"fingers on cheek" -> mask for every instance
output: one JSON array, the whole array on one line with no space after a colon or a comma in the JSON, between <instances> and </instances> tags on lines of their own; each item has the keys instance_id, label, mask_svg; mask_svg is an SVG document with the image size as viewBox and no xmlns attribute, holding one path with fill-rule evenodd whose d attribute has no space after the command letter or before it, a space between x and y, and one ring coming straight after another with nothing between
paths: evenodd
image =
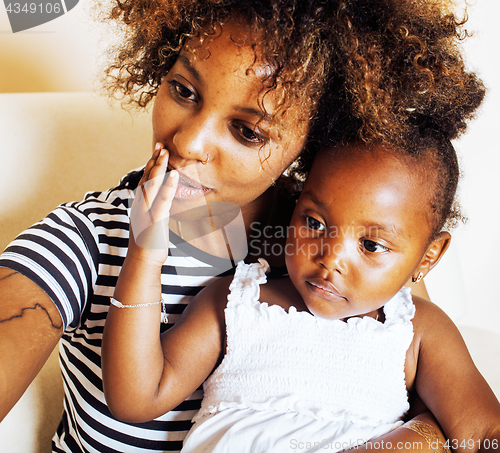
<instances>
[{"instance_id":1,"label":"fingers on cheek","mask_svg":"<svg viewBox=\"0 0 500 453\"><path fill-rule=\"evenodd\" d=\"M164 147L160 152L160 153L157 159L157 165L162 166L166 166L168 163L169 155L166 149Z\"/></svg>"},{"instance_id":2,"label":"fingers on cheek","mask_svg":"<svg viewBox=\"0 0 500 453\"><path fill-rule=\"evenodd\" d=\"M154 150L153 154L146 164L144 174L145 177L148 177L149 173L155 166L159 165L164 164L163 157L167 152L165 148L159 143L157 143Z\"/></svg>"},{"instance_id":3,"label":"fingers on cheek","mask_svg":"<svg viewBox=\"0 0 500 453\"><path fill-rule=\"evenodd\" d=\"M155 145L154 151L152 157L153 160L157 159L162 149L164 149L163 145L161 143L157 142Z\"/></svg>"},{"instance_id":4,"label":"fingers on cheek","mask_svg":"<svg viewBox=\"0 0 500 453\"><path fill-rule=\"evenodd\" d=\"M145 167L143 176L141 179L141 183L142 183L149 178L150 173L156 162L156 160L155 158L151 158L147 163Z\"/></svg>"},{"instance_id":5,"label":"fingers on cheek","mask_svg":"<svg viewBox=\"0 0 500 453\"><path fill-rule=\"evenodd\" d=\"M165 169L164 167L159 165L155 165L151 171L150 173L149 180L162 181L164 181L163 180L165 176Z\"/></svg>"}]
</instances>

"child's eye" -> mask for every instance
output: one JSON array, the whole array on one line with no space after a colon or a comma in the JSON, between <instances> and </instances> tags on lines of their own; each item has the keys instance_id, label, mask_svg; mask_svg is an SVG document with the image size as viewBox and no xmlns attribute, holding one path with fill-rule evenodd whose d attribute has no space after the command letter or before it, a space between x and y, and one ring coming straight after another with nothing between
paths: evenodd
<instances>
[{"instance_id":1,"label":"child's eye","mask_svg":"<svg viewBox=\"0 0 500 453\"><path fill-rule=\"evenodd\" d=\"M191 89L179 82L175 80L168 81L171 87L171 90L175 96L184 100L187 100L196 101L196 93L191 90Z\"/></svg>"},{"instance_id":2,"label":"child's eye","mask_svg":"<svg viewBox=\"0 0 500 453\"><path fill-rule=\"evenodd\" d=\"M374 241L366 239L362 241L363 248L372 253L380 253L389 250L388 248Z\"/></svg>"},{"instance_id":3,"label":"child's eye","mask_svg":"<svg viewBox=\"0 0 500 453\"><path fill-rule=\"evenodd\" d=\"M305 216L308 228L317 231L322 231L325 229L325 225L324 225L319 221L313 217L309 216Z\"/></svg>"},{"instance_id":4,"label":"child's eye","mask_svg":"<svg viewBox=\"0 0 500 453\"><path fill-rule=\"evenodd\" d=\"M242 124L233 124L234 127L239 135L243 141L248 142L252 144L265 144L267 141L267 139L250 128Z\"/></svg>"}]
</instances>

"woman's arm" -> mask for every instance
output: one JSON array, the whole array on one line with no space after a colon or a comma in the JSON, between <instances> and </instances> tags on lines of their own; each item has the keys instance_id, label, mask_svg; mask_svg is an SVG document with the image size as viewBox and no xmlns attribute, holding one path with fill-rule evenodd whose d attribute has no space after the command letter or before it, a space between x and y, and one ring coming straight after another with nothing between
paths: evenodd
<instances>
[{"instance_id":1,"label":"woman's arm","mask_svg":"<svg viewBox=\"0 0 500 453\"><path fill-rule=\"evenodd\" d=\"M444 452L443 444L455 452L499 452L500 439L500 404L491 390L474 365L461 336L453 322L437 307L429 301L414 297L415 304L417 308L414 323L417 362L416 367L415 385L418 395L431 412L424 412L410 420L425 423L433 432L427 435L426 430L416 429L404 425L355 449L356 451L397 452Z\"/></svg>"},{"instance_id":2,"label":"woman's arm","mask_svg":"<svg viewBox=\"0 0 500 453\"><path fill-rule=\"evenodd\" d=\"M417 309L414 321L414 328L420 339L415 385L416 391L440 424L453 450L459 452L500 451L499 441L500 427L500 404L490 388L475 366L458 329L445 313L432 303L416 298L415 303Z\"/></svg>"},{"instance_id":3,"label":"woman's arm","mask_svg":"<svg viewBox=\"0 0 500 453\"><path fill-rule=\"evenodd\" d=\"M372 439L360 446L349 450L355 452L392 452L405 453L409 452L420 453L446 453L442 447L446 441L438 423L431 413L427 411L415 417L408 423L378 438ZM414 422L423 423L433 431L432 435L427 435L423 436L415 430L409 428L409 425Z\"/></svg>"},{"instance_id":4,"label":"woman's arm","mask_svg":"<svg viewBox=\"0 0 500 453\"><path fill-rule=\"evenodd\" d=\"M29 279L13 270L5 268L0 268L0 421L4 418L21 396L40 370L61 337L63 330L63 325L61 317L55 305L45 292Z\"/></svg>"},{"instance_id":5,"label":"woman's arm","mask_svg":"<svg viewBox=\"0 0 500 453\"><path fill-rule=\"evenodd\" d=\"M167 257L168 242L161 237L167 233L160 223L167 224L170 206L176 189L176 179L168 178L166 185L164 181L169 156L158 147L146 167L145 174L132 208L131 219L132 232L130 236L128 252L115 289L114 297L129 308L118 308L111 305L105 324L102 349L102 365L104 392L108 406L117 418L130 422L141 422L153 419L174 408L199 387L213 369L221 355L225 329L221 305L225 302L224 291L203 290L189 305L176 325L160 336L161 292L161 268Z\"/></svg>"}]
</instances>

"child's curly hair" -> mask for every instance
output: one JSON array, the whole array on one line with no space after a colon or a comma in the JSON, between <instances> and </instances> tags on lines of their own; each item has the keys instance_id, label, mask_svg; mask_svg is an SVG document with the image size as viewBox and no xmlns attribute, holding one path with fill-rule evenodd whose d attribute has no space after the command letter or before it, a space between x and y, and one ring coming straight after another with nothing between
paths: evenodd
<instances>
[{"instance_id":1,"label":"child's curly hair","mask_svg":"<svg viewBox=\"0 0 500 453\"><path fill-rule=\"evenodd\" d=\"M122 24L126 40L117 48L113 62L106 71L107 86L113 95L123 97L143 107L154 98L164 77L174 63L181 48L189 38L212 39L231 18L245 25L257 58L274 69L262 94L277 88L284 88L280 93L280 102L273 117L276 122L292 106L305 119L310 118L308 149L312 151L303 155L303 165L295 167L290 173L300 177L300 166L306 171L314 151L325 144L333 144L356 137L367 143L385 141L395 143L404 136L409 123L430 122L451 140L461 133L484 97L484 87L475 74L467 71L460 53L459 41L467 35L462 29L463 24L448 7L450 0L149 0L114 0L114 5L108 13L107 19Z\"/></svg>"},{"instance_id":2,"label":"child's curly hair","mask_svg":"<svg viewBox=\"0 0 500 453\"><path fill-rule=\"evenodd\" d=\"M398 146L388 149L415 171L420 173L423 179L431 189L427 219L431 228L431 240L435 238L441 231L446 230L450 231L461 223L465 223L468 219L462 214L457 195L457 191L461 174L457 154L451 142L443 132L428 125L414 124L407 129L403 139Z\"/></svg>"},{"instance_id":3,"label":"child's curly hair","mask_svg":"<svg viewBox=\"0 0 500 453\"><path fill-rule=\"evenodd\" d=\"M406 138L407 146L406 150L411 157L410 163L415 167L420 166L430 184L434 184L434 190L430 202L429 220L432 227L432 240L443 230L451 230L461 223L468 221L462 213L457 197L457 191L461 172L456 152L451 142L442 132L432 128L416 126L413 132L408 132Z\"/></svg>"}]
</instances>

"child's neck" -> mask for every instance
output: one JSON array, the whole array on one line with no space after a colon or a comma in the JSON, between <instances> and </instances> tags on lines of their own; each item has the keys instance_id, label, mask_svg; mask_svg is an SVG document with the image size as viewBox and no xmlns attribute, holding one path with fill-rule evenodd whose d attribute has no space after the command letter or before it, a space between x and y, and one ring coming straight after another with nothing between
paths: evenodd
<instances>
[{"instance_id":1,"label":"child's neck","mask_svg":"<svg viewBox=\"0 0 500 453\"><path fill-rule=\"evenodd\" d=\"M341 320L347 322L347 320L352 318L356 318L370 317L382 323L386 322L385 321L385 315L383 307L380 307L379 309L372 311L368 313L351 316L345 318L341 318Z\"/></svg>"}]
</instances>

